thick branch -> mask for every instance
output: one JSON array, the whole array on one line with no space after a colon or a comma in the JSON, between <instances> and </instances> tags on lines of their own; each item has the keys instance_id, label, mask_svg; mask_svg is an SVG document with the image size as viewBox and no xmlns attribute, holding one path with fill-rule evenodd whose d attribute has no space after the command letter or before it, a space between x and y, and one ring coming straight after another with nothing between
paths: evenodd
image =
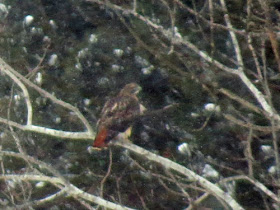
<instances>
[{"instance_id":1,"label":"thick branch","mask_svg":"<svg viewBox=\"0 0 280 210\"><path fill-rule=\"evenodd\" d=\"M124 142L118 141L114 144L122 147L132 151L151 161L155 162L162 165L167 169L171 169L187 177L191 181L196 182L198 183L208 191L219 198L220 199L224 201L233 209L239 210L243 209L230 195L222 190L216 185L210 182L206 179L196 174L192 171L186 168L181 165L174 162L166 158L164 158L146 150L140 147L133 144L131 144Z\"/></svg>"},{"instance_id":2,"label":"thick branch","mask_svg":"<svg viewBox=\"0 0 280 210\"><path fill-rule=\"evenodd\" d=\"M17 128L24 131L29 131L37 133L39 133L56 137L74 139L92 139L92 141L95 137L95 133L85 132L74 132L58 130L50 128L43 127L34 125L22 125L17 123L0 117L0 123L3 123Z\"/></svg>"}]
</instances>

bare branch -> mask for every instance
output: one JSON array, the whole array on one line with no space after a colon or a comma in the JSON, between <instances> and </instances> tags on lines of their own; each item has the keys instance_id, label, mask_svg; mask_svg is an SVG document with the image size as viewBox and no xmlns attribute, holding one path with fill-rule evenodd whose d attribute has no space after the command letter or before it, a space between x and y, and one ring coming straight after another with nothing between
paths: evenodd
<instances>
[{"instance_id":1,"label":"bare branch","mask_svg":"<svg viewBox=\"0 0 280 210\"><path fill-rule=\"evenodd\" d=\"M174 37L173 43L178 45L178 46L182 45L187 47L196 53L205 60L220 69L231 74L237 75L247 87L255 97L260 104L267 113L269 117L272 117L280 122L280 117L269 104L265 98L265 97L255 86L248 78L245 74L242 68L242 72L239 68L243 67L243 63L241 53L239 47L238 42L233 31L229 30L231 34L235 47L237 55L236 54L239 64L238 69L230 68L225 65L214 59L209 55L184 38ZM169 31L165 29L161 26L153 22L147 18L141 15L130 10L124 9L120 7L107 2L108 3L97 0L88 0L86 1L97 3L101 5L105 5L113 9L118 12L122 12L125 15L131 15L141 20L149 26L155 30L159 32L166 38L170 40L171 39Z\"/></svg>"},{"instance_id":2,"label":"bare branch","mask_svg":"<svg viewBox=\"0 0 280 210\"><path fill-rule=\"evenodd\" d=\"M92 139L92 141L95 137L95 133L92 134L88 132L74 132L58 130L50 128L43 127L34 125L22 125L17 123L0 117L0 122L11 126L15 127L24 131L27 131L39 133L56 137L74 139Z\"/></svg>"},{"instance_id":3,"label":"bare branch","mask_svg":"<svg viewBox=\"0 0 280 210\"><path fill-rule=\"evenodd\" d=\"M57 176L59 177L40 175L29 174L19 175L12 174L6 175L0 175L0 179L7 180L28 181L39 181L48 182L62 189L61 193L62 192L64 191L66 193L70 196L77 198L77 197L96 204L112 209L130 209L132 208L125 207L111 202L85 192L81 190L75 186L70 183L55 170L50 166L29 156L17 153L12 152L0 151L0 155L17 157L18 158L22 158L25 160L29 160L33 162L34 163L38 164L42 167L47 169Z\"/></svg>"},{"instance_id":4,"label":"bare branch","mask_svg":"<svg viewBox=\"0 0 280 210\"><path fill-rule=\"evenodd\" d=\"M10 77L21 89L23 93L27 108L27 125L31 125L32 123L32 106L29 94L27 89L23 83L11 72L3 65L1 65L1 63L2 59L0 57L0 71L1 71Z\"/></svg>"},{"instance_id":5,"label":"bare branch","mask_svg":"<svg viewBox=\"0 0 280 210\"><path fill-rule=\"evenodd\" d=\"M230 195L222 190L216 185L210 182L206 179L198 175L192 171L166 158L159 156L140 147L133 144L126 143L124 142L118 141L114 143L116 144L115 145L128 149L144 157L149 160L157 163L161 165L167 169L170 169L175 171L187 177L190 181L195 182L199 184L208 191L219 198L224 201L230 206L234 209L239 210L243 209Z\"/></svg>"},{"instance_id":6,"label":"bare branch","mask_svg":"<svg viewBox=\"0 0 280 210\"><path fill-rule=\"evenodd\" d=\"M258 181L252 178L246 177L248 176L241 175L240 176L236 176L228 178L226 178L219 182L221 183L237 180L246 180L253 184L255 186L271 198L275 201L275 202L280 203L280 198L272 192L264 185Z\"/></svg>"},{"instance_id":7,"label":"bare branch","mask_svg":"<svg viewBox=\"0 0 280 210\"><path fill-rule=\"evenodd\" d=\"M235 50L236 56L238 62L239 68L238 66L238 71L243 71L244 65L242 58L240 47L236 36L232 29L233 29L233 27L230 20L227 8L224 0L220 0L222 7L225 13L224 17L228 28L230 29L229 31L233 44Z\"/></svg>"},{"instance_id":8,"label":"bare branch","mask_svg":"<svg viewBox=\"0 0 280 210\"><path fill-rule=\"evenodd\" d=\"M69 185L59 178L46 176L40 175L25 174L23 175L0 175L0 179L7 180L7 179L11 180L26 181L42 181L49 182L53 184L57 184L66 185L64 191L66 193L70 196L77 196L83 199L111 209L120 209L120 210L124 209L131 210L131 208L124 207L103 199L99 197L89 194L83 191L71 184L69 184Z\"/></svg>"},{"instance_id":9,"label":"bare branch","mask_svg":"<svg viewBox=\"0 0 280 210\"><path fill-rule=\"evenodd\" d=\"M26 84L34 89L43 96L50 99L51 100L55 103L70 110L74 112L86 127L89 133L90 132L93 136L94 134L94 133L89 123L79 110L75 107L70 104L58 99L53 95L44 90L27 79L11 67L1 58L0 59L0 69L1 71L10 72L8 73L15 76Z\"/></svg>"}]
</instances>

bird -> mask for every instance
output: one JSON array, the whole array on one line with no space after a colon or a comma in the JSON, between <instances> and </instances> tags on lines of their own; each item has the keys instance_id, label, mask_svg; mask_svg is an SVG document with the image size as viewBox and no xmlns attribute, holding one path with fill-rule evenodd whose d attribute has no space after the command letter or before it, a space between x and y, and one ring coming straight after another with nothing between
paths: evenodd
<instances>
[{"instance_id":1,"label":"bird","mask_svg":"<svg viewBox=\"0 0 280 210\"><path fill-rule=\"evenodd\" d=\"M122 88L118 94L118 95L108 100L105 104L101 112L101 116L97 123L97 134L93 143L93 148L106 148L111 141L115 139L121 133L127 133L131 132L131 129L133 122L137 116L140 116L144 109L140 103L137 94L140 92L141 88L137 83L129 83Z\"/></svg>"}]
</instances>

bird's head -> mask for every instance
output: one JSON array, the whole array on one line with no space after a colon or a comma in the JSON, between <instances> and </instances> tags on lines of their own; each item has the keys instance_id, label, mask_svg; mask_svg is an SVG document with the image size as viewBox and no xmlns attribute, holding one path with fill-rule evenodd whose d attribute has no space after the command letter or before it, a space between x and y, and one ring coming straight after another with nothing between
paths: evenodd
<instances>
[{"instance_id":1,"label":"bird's head","mask_svg":"<svg viewBox=\"0 0 280 210\"><path fill-rule=\"evenodd\" d=\"M130 83L128 84L121 90L120 94L125 95L123 94L137 95L141 90L142 89L138 84L134 83Z\"/></svg>"}]
</instances>

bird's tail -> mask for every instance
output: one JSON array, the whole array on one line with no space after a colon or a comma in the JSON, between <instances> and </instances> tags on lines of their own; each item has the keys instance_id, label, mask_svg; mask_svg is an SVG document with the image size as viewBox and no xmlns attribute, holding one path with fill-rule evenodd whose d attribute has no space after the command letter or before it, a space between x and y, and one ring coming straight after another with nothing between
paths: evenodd
<instances>
[{"instance_id":1,"label":"bird's tail","mask_svg":"<svg viewBox=\"0 0 280 210\"><path fill-rule=\"evenodd\" d=\"M101 148L106 146L106 142L105 141L108 135L108 132L106 128L101 128L96 136L95 140L93 144L93 147L96 147Z\"/></svg>"}]
</instances>

